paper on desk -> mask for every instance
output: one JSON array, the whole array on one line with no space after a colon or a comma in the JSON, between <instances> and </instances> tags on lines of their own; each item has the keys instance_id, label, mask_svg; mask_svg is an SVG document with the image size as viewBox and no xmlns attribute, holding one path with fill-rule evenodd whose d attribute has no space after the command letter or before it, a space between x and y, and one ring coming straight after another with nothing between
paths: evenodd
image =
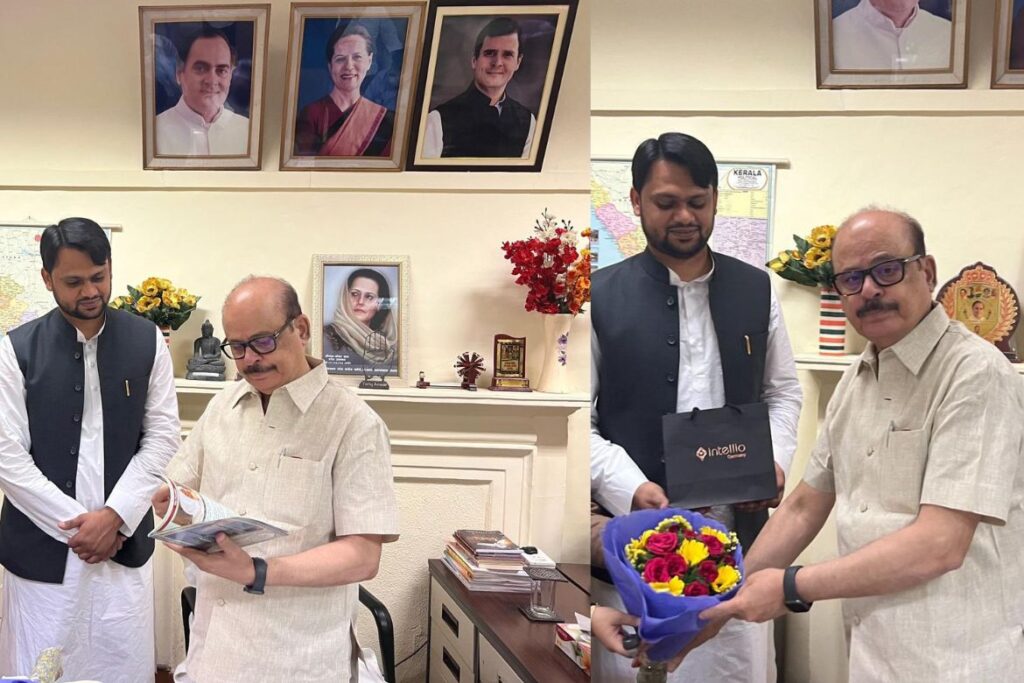
<instances>
[{"instance_id":1,"label":"paper on desk","mask_svg":"<svg viewBox=\"0 0 1024 683\"><path fill-rule=\"evenodd\" d=\"M591 619L587 616L583 615L579 613L575 613L576 621L579 626L580 626L581 630L587 633L591 633Z\"/></svg>"}]
</instances>

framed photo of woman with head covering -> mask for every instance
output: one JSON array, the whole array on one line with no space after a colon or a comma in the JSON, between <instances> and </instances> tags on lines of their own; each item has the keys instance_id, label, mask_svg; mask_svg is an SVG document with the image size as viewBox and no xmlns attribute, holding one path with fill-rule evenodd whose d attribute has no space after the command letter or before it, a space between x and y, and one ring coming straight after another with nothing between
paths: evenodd
<instances>
[{"instance_id":1,"label":"framed photo of woman with head covering","mask_svg":"<svg viewBox=\"0 0 1024 683\"><path fill-rule=\"evenodd\" d=\"M407 328L408 256L314 255L314 288L312 346L313 355L323 359L329 374L363 379L371 377L396 378L401 382L407 382Z\"/></svg>"},{"instance_id":2,"label":"framed photo of woman with head covering","mask_svg":"<svg viewBox=\"0 0 1024 683\"><path fill-rule=\"evenodd\" d=\"M410 118L410 100L415 82L426 2L397 4L338 3L334 4L292 4L291 11L286 92L282 122L280 169L285 170L401 170Z\"/></svg>"}]
</instances>

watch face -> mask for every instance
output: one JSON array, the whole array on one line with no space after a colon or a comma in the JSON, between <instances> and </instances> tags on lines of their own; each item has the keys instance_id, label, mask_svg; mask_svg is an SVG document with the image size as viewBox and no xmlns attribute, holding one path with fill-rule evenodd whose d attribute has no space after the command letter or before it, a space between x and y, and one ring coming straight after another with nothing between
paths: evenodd
<instances>
[{"instance_id":1,"label":"watch face","mask_svg":"<svg viewBox=\"0 0 1024 683\"><path fill-rule=\"evenodd\" d=\"M796 600L790 600L785 602L785 605L789 611L797 613L803 613L809 611L811 605L798 599Z\"/></svg>"}]
</instances>

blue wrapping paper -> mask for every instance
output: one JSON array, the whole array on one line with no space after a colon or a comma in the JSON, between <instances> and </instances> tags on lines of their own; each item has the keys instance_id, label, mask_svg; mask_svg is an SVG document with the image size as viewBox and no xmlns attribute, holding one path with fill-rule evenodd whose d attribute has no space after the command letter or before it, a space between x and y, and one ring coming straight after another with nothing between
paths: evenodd
<instances>
[{"instance_id":1,"label":"blue wrapping paper","mask_svg":"<svg viewBox=\"0 0 1024 683\"><path fill-rule=\"evenodd\" d=\"M639 510L624 516L614 517L605 527L602 538L606 566L620 595L627 612L640 618L638 634L648 644L647 657L653 661L666 661L672 658L697 635L707 622L698 618L699 613L734 596L745 579L742 550L739 546L732 552L742 579L725 594L704 596L674 596L668 593L658 593L645 583L642 577L630 563L625 554L625 547L633 539L640 538L644 531L655 528L661 521L680 514L697 530L706 525L728 534L725 525L692 511L672 508L657 510Z\"/></svg>"}]
</instances>

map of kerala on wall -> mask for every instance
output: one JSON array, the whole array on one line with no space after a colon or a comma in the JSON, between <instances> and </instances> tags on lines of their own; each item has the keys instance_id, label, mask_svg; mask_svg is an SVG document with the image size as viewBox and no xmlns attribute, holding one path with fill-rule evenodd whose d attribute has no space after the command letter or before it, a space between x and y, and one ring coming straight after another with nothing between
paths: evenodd
<instances>
[{"instance_id":1,"label":"map of kerala on wall","mask_svg":"<svg viewBox=\"0 0 1024 683\"><path fill-rule=\"evenodd\" d=\"M718 208L710 244L713 249L763 269L770 256L775 188L775 165L767 163L733 163L719 162ZM629 160L594 159L591 163L591 228L597 232L597 239L591 242L596 251L596 267L606 267L642 251L646 246L646 240L641 228L639 217L634 215L628 192L632 186Z\"/></svg>"},{"instance_id":2,"label":"map of kerala on wall","mask_svg":"<svg viewBox=\"0 0 1024 683\"><path fill-rule=\"evenodd\" d=\"M21 225L0 223L0 338L12 329L44 314L54 307L55 303L52 295L46 288L40 275L41 265L39 242L45 225ZM111 228L103 228L109 240L111 235Z\"/></svg>"}]
</instances>

